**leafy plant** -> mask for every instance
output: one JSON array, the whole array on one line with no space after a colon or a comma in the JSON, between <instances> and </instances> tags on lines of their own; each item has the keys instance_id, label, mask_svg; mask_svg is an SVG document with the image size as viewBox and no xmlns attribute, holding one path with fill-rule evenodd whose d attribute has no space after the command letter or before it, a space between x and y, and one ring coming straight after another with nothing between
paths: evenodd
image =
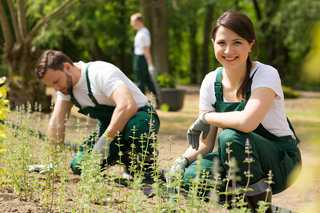
<instances>
[{"instance_id":1,"label":"leafy plant","mask_svg":"<svg viewBox=\"0 0 320 213\"><path fill-rule=\"evenodd\" d=\"M165 88L174 88L176 87L175 82L175 78L172 76L165 73L158 76L157 81L160 87Z\"/></svg>"},{"instance_id":2,"label":"leafy plant","mask_svg":"<svg viewBox=\"0 0 320 213\"><path fill-rule=\"evenodd\" d=\"M186 191L183 186L182 171L178 171L172 176L177 177L170 183L165 183L161 180L159 164L161 160L156 152L152 153L155 158L151 164L144 161L150 153L146 152L150 146L161 151L161 142L156 140L157 136L154 130L153 115L149 123L149 132L139 136L134 134L131 138L142 143L142 153L134 153L134 143L130 144L132 148L129 154L132 161L129 170L133 178L126 180L121 179L122 166L121 157L118 162L119 169L108 168L102 172L100 168L100 156L93 154L89 152L92 147L84 147L83 160L80 165L82 172L80 179L74 188L70 188L68 180L68 169L65 165L69 163L68 158L75 154L64 147L57 147L56 155L52 162L56 165L55 169L44 176L32 173L28 173L26 167L31 162L48 162L48 156L52 154L52 150L47 143L37 143L34 137L27 134L33 117L29 106L26 110L22 107L14 112L21 123L21 128L8 131L9 140L4 140L8 151L5 152L4 171L11 171L9 174L16 193L21 200L29 200L36 195L42 209L47 212L51 211L66 212L112 212L115 208L125 212L164 212L171 212L175 209L179 212L221 212L225 210L223 206L218 204L220 195L233 198L229 203L234 208L241 206L238 212L248 212L244 201L239 206L239 201L243 200L239 191L234 188L219 193L219 186L224 178L226 185L236 186L236 163L230 154L232 150L228 149L228 162L230 170L227 177L220 177L218 170L219 162L215 162L213 167L217 170L212 172L212 176L201 167L202 156L198 155L196 166L196 177L190 180L190 190ZM145 191L144 175L146 167L152 170L151 175L155 182L149 186L153 197L152 204L148 203L146 199L142 199ZM88 118L83 133L78 118L74 129L79 136L72 137L76 140L83 141L93 132L88 127L89 122ZM249 159L244 159L248 164L248 178L252 177L250 173L251 153L249 143L245 148ZM170 169L172 158L168 156L166 169ZM44 147L43 152L30 152L36 148ZM268 204L264 202L261 207L261 213ZM170 198L176 196L176 202L170 202ZM40 113L36 112L34 117L41 118ZM173 138L169 137L170 148ZM243 189L244 193L250 189ZM210 196L206 193L198 192L210 192ZM132 128L136 133L136 127ZM119 156L122 154L119 148ZM172 189L176 189L176 195ZM119 140L122 136L118 134ZM151 109L150 113L155 113Z\"/></svg>"},{"instance_id":3,"label":"leafy plant","mask_svg":"<svg viewBox=\"0 0 320 213\"><path fill-rule=\"evenodd\" d=\"M6 107L4 106L9 104L9 101L5 99L7 95L6 89L2 88L4 87L0 86L0 120L2 120L7 116L7 112L11 111ZM3 125L0 124L0 138L6 138L6 134L5 134ZM2 144L0 139L0 154L6 150L4 149L2 149ZM5 82L5 78L0 78L0 84L1 86L4 83ZM0 174L3 175L5 174L2 168L0 166Z\"/></svg>"},{"instance_id":4,"label":"leafy plant","mask_svg":"<svg viewBox=\"0 0 320 213\"><path fill-rule=\"evenodd\" d=\"M285 98L297 98L301 97L301 93L293 90L292 89L291 87L287 87L282 85L282 88L284 95Z\"/></svg>"}]
</instances>

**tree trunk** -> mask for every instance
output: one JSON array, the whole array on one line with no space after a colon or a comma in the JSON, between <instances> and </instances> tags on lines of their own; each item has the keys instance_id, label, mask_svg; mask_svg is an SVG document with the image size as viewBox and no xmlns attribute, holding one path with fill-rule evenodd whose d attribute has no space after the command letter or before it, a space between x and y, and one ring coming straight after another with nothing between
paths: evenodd
<instances>
[{"instance_id":1,"label":"tree trunk","mask_svg":"<svg viewBox=\"0 0 320 213\"><path fill-rule=\"evenodd\" d=\"M72 9L78 2L78 0L66 0L48 14L40 19L29 30L27 25L26 6L23 0L19 0L15 9L12 2L13 1L7 1L8 11L5 11L4 1L0 1L0 24L4 39L3 44L0 43L0 47L3 53L2 57L3 63L8 67L8 79L7 83L8 87L7 99L9 100L11 109L30 103L32 108L36 102L41 105L43 112L50 112L51 97L46 95L46 86L39 80L38 80L34 70L36 63L42 52L36 47L37 41L32 47L32 43L36 34L46 23L67 11ZM16 37L15 39L12 33L13 31ZM7 17L10 17L11 23Z\"/></svg>"},{"instance_id":2,"label":"tree trunk","mask_svg":"<svg viewBox=\"0 0 320 213\"><path fill-rule=\"evenodd\" d=\"M31 104L33 110L35 103L40 104L43 112L49 112L51 103L51 96L46 96L46 85L37 79L34 69L35 69L35 64L37 60L41 55L41 51L30 51L30 48L26 45L22 43L18 44L18 46L16 42L16 48L14 48L9 52L5 53L4 61L8 68L10 75L8 76L8 80L6 84L8 85L8 92L7 98L10 102L10 108L15 109L19 107L28 103Z\"/></svg>"},{"instance_id":3,"label":"tree trunk","mask_svg":"<svg viewBox=\"0 0 320 213\"><path fill-rule=\"evenodd\" d=\"M152 45L151 46L151 52L154 64L157 70L161 73L169 73L168 64L169 66L168 53L168 26L167 13L166 0L140 0L140 5L141 9L144 19L144 24L149 30L151 34Z\"/></svg>"},{"instance_id":4,"label":"tree trunk","mask_svg":"<svg viewBox=\"0 0 320 213\"><path fill-rule=\"evenodd\" d=\"M132 66L128 66L127 60L128 61L127 55L125 51L127 48L127 41L126 39L122 39L120 45L120 68L128 77L129 72L132 68ZM120 13L122 17L126 16L125 8L125 0L121 0L120 3L122 7L122 9L120 9ZM121 26L125 26L128 23L129 19L126 19L120 18L120 22ZM126 38L127 36L127 32L124 27L123 29L122 27L123 31L122 30L123 35L122 36Z\"/></svg>"},{"instance_id":5,"label":"tree trunk","mask_svg":"<svg viewBox=\"0 0 320 213\"><path fill-rule=\"evenodd\" d=\"M209 47L211 43L211 39L210 35L213 19L214 7L214 3L207 5L206 10L206 14L204 28L203 36L202 55L200 67L200 81L201 83L205 76L209 71Z\"/></svg>"},{"instance_id":6,"label":"tree trunk","mask_svg":"<svg viewBox=\"0 0 320 213\"><path fill-rule=\"evenodd\" d=\"M197 28L196 17L196 10L195 8L192 12L193 17L190 21L189 25L190 33L189 44L190 42L190 83L193 84L197 84L197 72L198 54L198 47L196 41Z\"/></svg>"}]
</instances>

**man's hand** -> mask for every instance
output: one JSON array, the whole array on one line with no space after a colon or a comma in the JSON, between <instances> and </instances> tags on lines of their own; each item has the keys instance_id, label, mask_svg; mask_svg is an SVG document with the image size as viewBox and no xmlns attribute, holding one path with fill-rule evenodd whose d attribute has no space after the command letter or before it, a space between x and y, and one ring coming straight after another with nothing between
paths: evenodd
<instances>
[{"instance_id":1,"label":"man's hand","mask_svg":"<svg viewBox=\"0 0 320 213\"><path fill-rule=\"evenodd\" d=\"M154 66L155 65L149 65L148 68L150 75L155 77L157 73L157 71Z\"/></svg>"},{"instance_id":2,"label":"man's hand","mask_svg":"<svg viewBox=\"0 0 320 213\"><path fill-rule=\"evenodd\" d=\"M47 165L32 165L28 166L28 170L31 172L40 172L38 173L43 175L46 174L51 171L53 170L54 166L54 164L50 163Z\"/></svg>"},{"instance_id":3,"label":"man's hand","mask_svg":"<svg viewBox=\"0 0 320 213\"><path fill-rule=\"evenodd\" d=\"M93 149L92 152L99 153L101 154L101 164L102 164L104 159L108 158L110 154L110 150L109 146L114 139L113 139L109 137L105 137L107 136L103 134L98 140Z\"/></svg>"},{"instance_id":4,"label":"man's hand","mask_svg":"<svg viewBox=\"0 0 320 213\"><path fill-rule=\"evenodd\" d=\"M210 130L210 124L205 120L204 115L208 112L204 112L191 126L188 130L187 133L187 138L188 142L192 147L194 149L198 150L199 146L199 137L202 131L202 139L206 139L208 134Z\"/></svg>"}]
</instances>

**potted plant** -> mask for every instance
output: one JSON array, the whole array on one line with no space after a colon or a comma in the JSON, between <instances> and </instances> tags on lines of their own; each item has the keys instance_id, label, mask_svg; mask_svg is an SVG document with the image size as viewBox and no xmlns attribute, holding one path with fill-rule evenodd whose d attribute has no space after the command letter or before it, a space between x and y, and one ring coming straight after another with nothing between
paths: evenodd
<instances>
[{"instance_id":1,"label":"potted plant","mask_svg":"<svg viewBox=\"0 0 320 213\"><path fill-rule=\"evenodd\" d=\"M182 89L176 89L175 80L176 79L172 76L167 74L162 74L157 77L157 82L160 88L161 101L160 106L161 109L165 109L167 105L168 106L166 110L171 111L176 111L182 109L186 90Z\"/></svg>"}]
</instances>

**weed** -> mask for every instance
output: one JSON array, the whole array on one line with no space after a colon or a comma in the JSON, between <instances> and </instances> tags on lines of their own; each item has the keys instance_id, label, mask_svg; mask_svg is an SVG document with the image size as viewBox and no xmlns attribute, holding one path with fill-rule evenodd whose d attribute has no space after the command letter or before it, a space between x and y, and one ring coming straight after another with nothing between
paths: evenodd
<instances>
[{"instance_id":1,"label":"weed","mask_svg":"<svg viewBox=\"0 0 320 213\"><path fill-rule=\"evenodd\" d=\"M120 141L122 136L119 132L116 137L119 157L116 167L107 166L105 171L101 171L99 154L90 151L93 147L83 145L84 150L80 165L82 173L78 182L70 182L71 175L67 165L75 155L73 149L63 146L57 146L54 150L48 143L52 138L46 137L45 142L39 140L39 135L29 134L31 125L36 130L48 122L42 120L41 106L36 105L34 112L30 109L30 105L14 110L15 120L22 124L19 128L11 128L13 124L8 121L4 122L5 128L10 128L6 139L1 139L6 149L2 163L3 171L10 180L15 192L21 200L39 201L43 210L47 212L110 212L118 210L125 212L170 212L174 210L181 212L201 212L224 211L226 207L238 208L239 212L248 212L244 199L245 193L249 191L248 186L251 176L250 165L252 161L249 140L245 149L248 156L244 161L248 163L248 170L246 174L248 181L246 187L240 191L235 188L237 179L236 175L237 169L237 164L231 156L230 143L228 143L228 162L226 162L229 167L228 174L222 182L218 169L220 163L214 158L212 174L204 171L201 165L202 155L197 156L195 177L189 181L190 191L185 191L183 186L182 171L176 171L172 182L164 183L161 177L162 173L159 165L163 160L167 162L166 170L170 169L172 160L171 155L172 138L169 136L170 155L165 159L160 159L162 147L155 133L153 111L148 112L152 115L149 124L149 132L142 135L135 135L137 127L133 127L133 131L131 148L129 154L130 162L127 166L122 162L123 158ZM88 116L83 126L78 118L74 127L75 135L70 134L73 139L72 143L79 144L93 134L94 130L90 129L90 116ZM28 164L41 163L45 165L51 162L54 166L53 170L44 175L28 172ZM126 166L132 178L124 182L121 174L124 166ZM151 172L152 184L146 184L144 179L147 167ZM151 194L148 203L143 190L147 186L151 188ZM135 153L135 140L141 143L142 153ZM260 203L260 212L264 212L268 205L266 201ZM224 208L218 205L220 195L225 196ZM219 193L219 187L222 183L227 186L225 191ZM272 184L272 174L270 174L268 184ZM174 197L176 202L169 202L170 197ZM151 154L147 151L150 147L154 150ZM52 161L48 158L53 155Z\"/></svg>"}]
</instances>

